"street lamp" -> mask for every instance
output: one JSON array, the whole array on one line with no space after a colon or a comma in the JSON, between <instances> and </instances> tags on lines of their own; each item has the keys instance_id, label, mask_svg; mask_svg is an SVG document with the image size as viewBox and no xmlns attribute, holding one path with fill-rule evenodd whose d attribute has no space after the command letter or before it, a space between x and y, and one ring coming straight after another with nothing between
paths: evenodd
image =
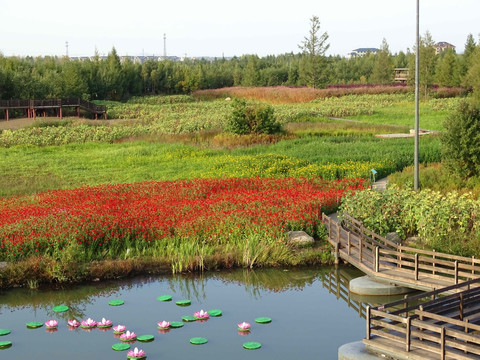
<instances>
[{"instance_id":1,"label":"street lamp","mask_svg":"<svg viewBox=\"0 0 480 360\"><path fill-rule=\"evenodd\" d=\"M420 55L419 26L419 0L416 0L416 49L415 84L415 121L414 152L414 190L418 192L419 186L419 65Z\"/></svg>"}]
</instances>

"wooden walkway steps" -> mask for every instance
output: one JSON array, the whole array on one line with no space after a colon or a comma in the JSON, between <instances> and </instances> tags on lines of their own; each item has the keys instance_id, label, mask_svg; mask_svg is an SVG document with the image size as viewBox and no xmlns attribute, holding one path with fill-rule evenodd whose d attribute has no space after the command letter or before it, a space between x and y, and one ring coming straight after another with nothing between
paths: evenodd
<instances>
[{"instance_id":1,"label":"wooden walkway steps","mask_svg":"<svg viewBox=\"0 0 480 360\"><path fill-rule=\"evenodd\" d=\"M418 360L441 359L480 359L480 261L474 257L468 258L407 247L393 243L365 228L362 223L344 213L341 224L324 215L323 220L329 232L328 241L334 246L336 258L345 260L372 277L382 281L427 291L418 295L408 296L401 300L373 307L369 305L366 311L366 337L363 341L368 350L397 359L414 359Z\"/></svg>"},{"instance_id":2,"label":"wooden walkway steps","mask_svg":"<svg viewBox=\"0 0 480 360\"><path fill-rule=\"evenodd\" d=\"M57 117L62 118L62 108L74 108L75 110L76 116L80 116L80 109L84 110L94 115L96 120L100 114L106 119L106 106L102 105L97 105L91 102L78 98L68 98L66 99L47 99L43 100L31 99L23 100L25 99L9 100L0 100L0 110L4 110L5 119L8 121L10 117L9 110L24 110L26 118L36 118L38 110L45 117L48 110L54 110Z\"/></svg>"},{"instance_id":3,"label":"wooden walkway steps","mask_svg":"<svg viewBox=\"0 0 480 360\"><path fill-rule=\"evenodd\" d=\"M353 265L368 275L381 281L424 291L428 291L458 284L464 281L480 278L480 259L464 257L413 248L396 244L377 234L365 228L360 222L344 213L342 225L323 214L323 221L327 227L329 235L328 240L334 248L336 257Z\"/></svg>"}]
</instances>

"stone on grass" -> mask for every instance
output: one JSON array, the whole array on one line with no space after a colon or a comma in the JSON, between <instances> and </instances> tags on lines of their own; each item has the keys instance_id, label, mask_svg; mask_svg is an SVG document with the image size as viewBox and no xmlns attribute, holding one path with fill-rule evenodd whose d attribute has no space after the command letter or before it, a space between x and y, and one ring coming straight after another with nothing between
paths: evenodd
<instances>
[{"instance_id":1,"label":"stone on grass","mask_svg":"<svg viewBox=\"0 0 480 360\"><path fill-rule=\"evenodd\" d=\"M389 232L391 233L387 233L385 237L386 239L398 245L402 243L403 240L400 237L396 232Z\"/></svg>"},{"instance_id":2,"label":"stone on grass","mask_svg":"<svg viewBox=\"0 0 480 360\"><path fill-rule=\"evenodd\" d=\"M315 241L312 237L305 232L303 231L289 231L288 234L288 243L293 245L296 246L302 247L306 246L313 245Z\"/></svg>"}]
</instances>

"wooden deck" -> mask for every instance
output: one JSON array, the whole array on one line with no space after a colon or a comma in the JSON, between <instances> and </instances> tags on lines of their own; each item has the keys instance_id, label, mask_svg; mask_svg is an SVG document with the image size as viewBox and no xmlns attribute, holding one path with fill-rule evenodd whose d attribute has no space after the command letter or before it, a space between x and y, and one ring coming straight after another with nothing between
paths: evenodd
<instances>
[{"instance_id":1,"label":"wooden deck","mask_svg":"<svg viewBox=\"0 0 480 360\"><path fill-rule=\"evenodd\" d=\"M347 261L372 277L382 281L429 291L383 305L375 306L367 306L366 314L367 330L364 342L368 350L381 355L398 359L480 359L480 261L474 257L468 258L407 247L393 243L365 228L362 223L345 214L341 225L323 214L323 220L329 231L329 242L334 246L336 258Z\"/></svg>"},{"instance_id":2,"label":"wooden deck","mask_svg":"<svg viewBox=\"0 0 480 360\"><path fill-rule=\"evenodd\" d=\"M80 110L84 110L94 115L96 120L100 114L106 119L106 106L102 105L97 105L91 102L83 100L79 98L70 98L66 99L52 99L38 100L34 99L0 100L0 110L4 110L5 120L10 120L10 110L23 110L26 117L29 118L35 118L39 112L45 118L47 111L54 111L57 117L62 118L63 114L62 113L64 108L74 108L75 110L76 116L80 116Z\"/></svg>"},{"instance_id":3,"label":"wooden deck","mask_svg":"<svg viewBox=\"0 0 480 360\"><path fill-rule=\"evenodd\" d=\"M329 233L329 241L334 248L336 257L353 265L368 275L381 281L408 287L419 290L428 291L458 284L465 281L480 278L480 259L464 257L412 248L396 244L380 236L365 228L362 224L346 214L341 225L323 214L323 221L326 225Z\"/></svg>"}]
</instances>

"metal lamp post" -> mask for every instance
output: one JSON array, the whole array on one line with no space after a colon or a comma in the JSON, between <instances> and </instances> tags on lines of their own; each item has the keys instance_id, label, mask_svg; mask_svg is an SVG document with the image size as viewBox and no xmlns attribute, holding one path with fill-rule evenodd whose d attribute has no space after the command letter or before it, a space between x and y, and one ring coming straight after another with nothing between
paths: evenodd
<instances>
[{"instance_id":1,"label":"metal lamp post","mask_svg":"<svg viewBox=\"0 0 480 360\"><path fill-rule=\"evenodd\" d=\"M414 190L418 192L419 186L419 66L420 54L419 15L419 0L416 0L416 53L415 86L415 121L414 152Z\"/></svg>"}]
</instances>

